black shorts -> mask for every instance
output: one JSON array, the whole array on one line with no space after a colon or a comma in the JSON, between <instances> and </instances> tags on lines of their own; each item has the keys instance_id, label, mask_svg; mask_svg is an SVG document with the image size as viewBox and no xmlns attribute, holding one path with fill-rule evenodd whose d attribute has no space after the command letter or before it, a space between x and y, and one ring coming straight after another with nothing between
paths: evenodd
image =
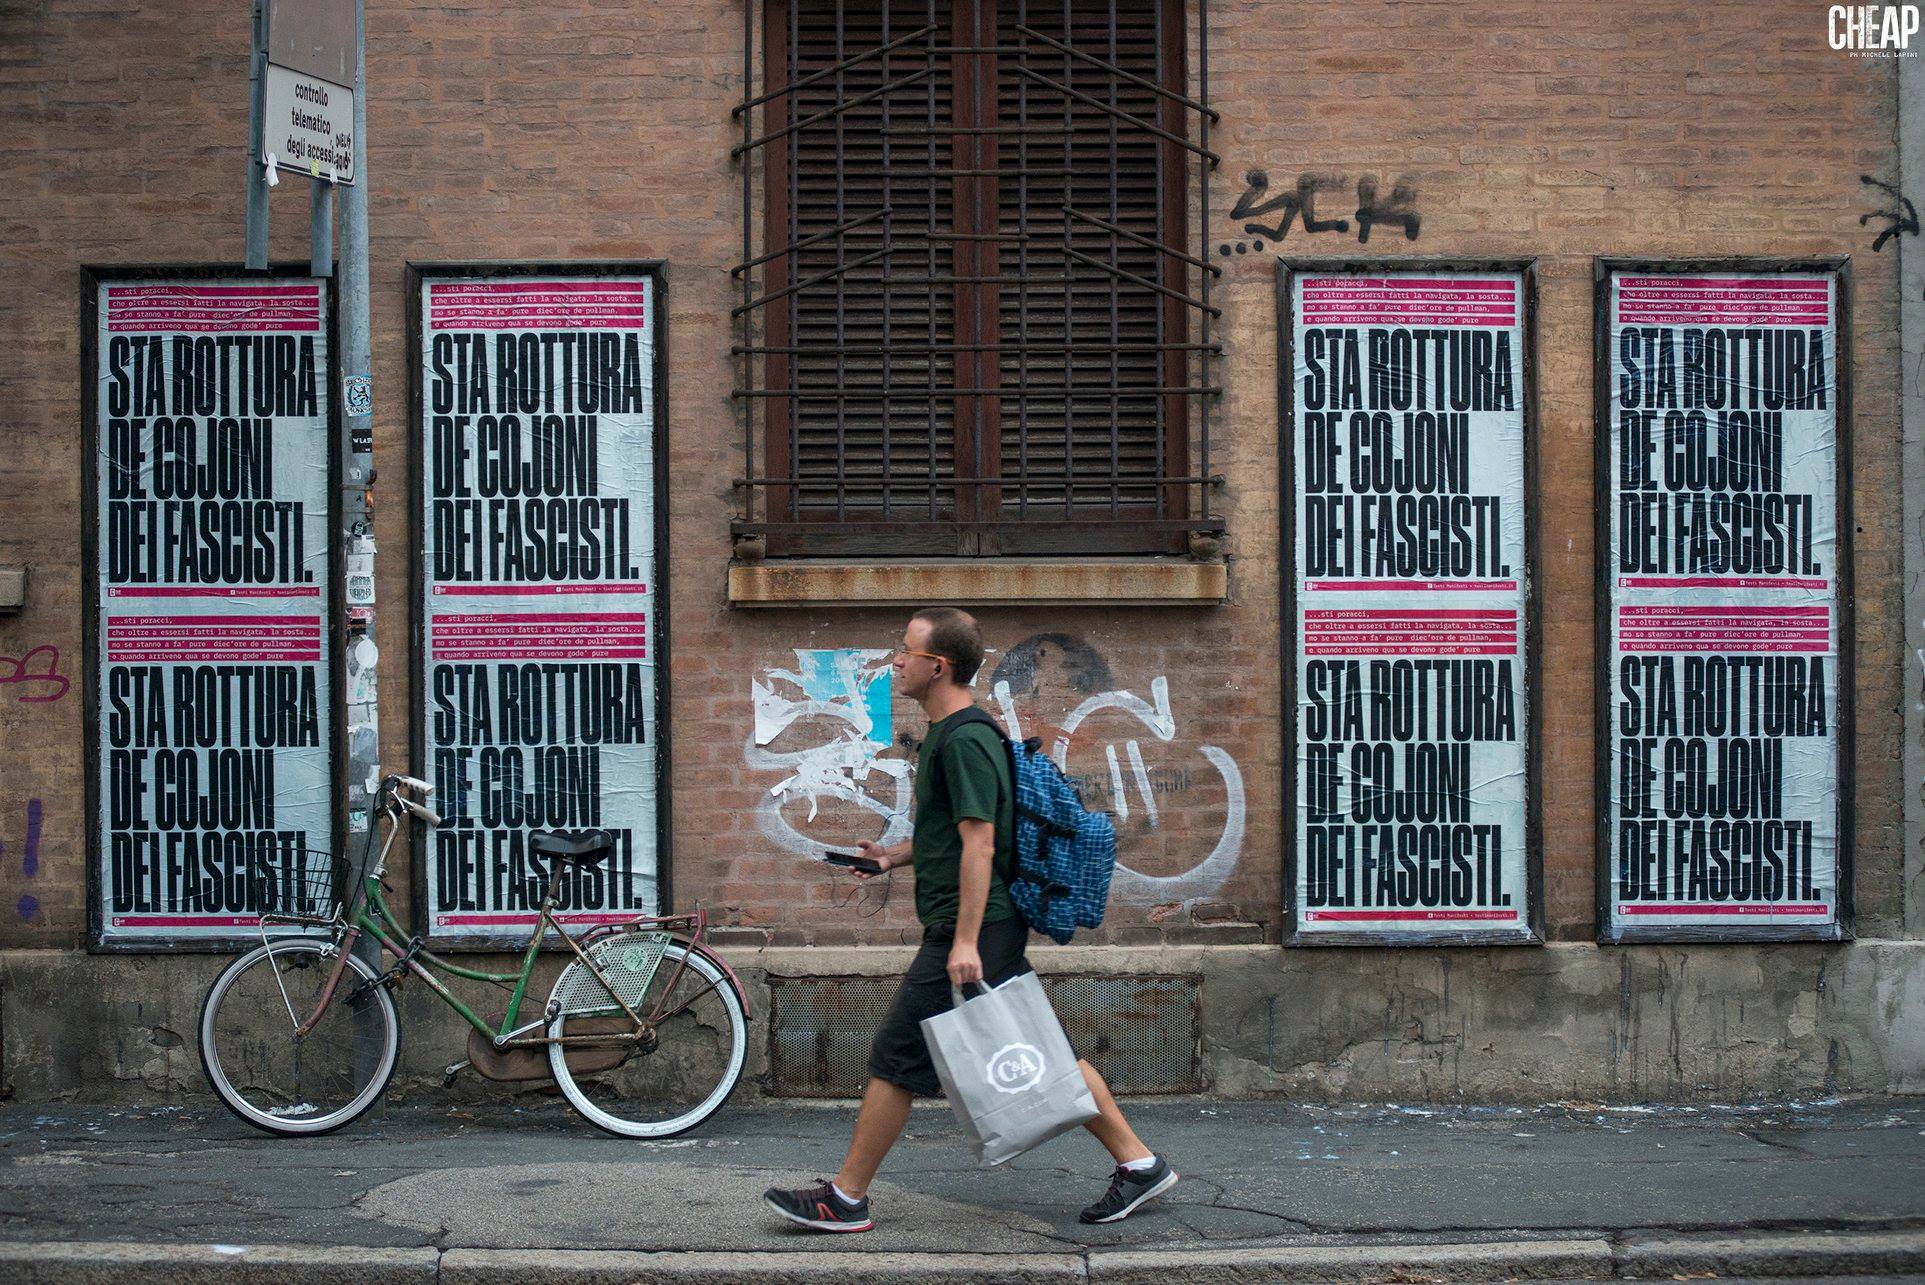
<instances>
[{"instance_id":1,"label":"black shorts","mask_svg":"<svg viewBox=\"0 0 1925 1285\"><path fill-rule=\"evenodd\" d=\"M946 968L954 937L954 924L944 923L926 927L923 942L909 967L890 1010L876 1036L869 1063L870 1075L922 1096L935 1096L941 1089L919 1022L950 1009L953 1003ZM1019 917L982 925L977 943L986 982L991 986L1032 970L1024 954L1029 926Z\"/></svg>"}]
</instances>

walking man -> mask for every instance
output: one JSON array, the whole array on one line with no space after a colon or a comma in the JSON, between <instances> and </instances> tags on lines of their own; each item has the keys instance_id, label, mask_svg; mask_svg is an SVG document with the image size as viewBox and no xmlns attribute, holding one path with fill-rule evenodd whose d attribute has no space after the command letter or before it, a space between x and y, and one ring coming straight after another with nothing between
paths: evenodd
<instances>
[{"instance_id":1,"label":"walking man","mask_svg":"<svg viewBox=\"0 0 1925 1285\"><path fill-rule=\"evenodd\" d=\"M973 705L971 684L985 652L975 618L953 607L919 610L908 624L892 665L895 688L920 702L930 722L918 756L912 839L890 847L864 841L860 850L884 869L914 865L917 912L925 935L872 1047L867 1083L848 1153L836 1178L808 1189L769 1189L764 1199L779 1215L801 1225L825 1232L860 1232L872 1229L868 1186L907 1122L912 1096L935 1096L940 1086L919 1022L952 1007L951 986L999 983L1031 969L1024 952L1028 929L1010 899L1006 884L1015 864L1013 784L1008 756L996 731L979 721L959 722L956 716ZM1135 1136L1102 1078L1086 1060L1078 1063L1101 1114L1085 1125L1117 1162L1107 1193L1080 1214L1084 1222L1116 1223L1176 1184L1179 1174Z\"/></svg>"}]
</instances>

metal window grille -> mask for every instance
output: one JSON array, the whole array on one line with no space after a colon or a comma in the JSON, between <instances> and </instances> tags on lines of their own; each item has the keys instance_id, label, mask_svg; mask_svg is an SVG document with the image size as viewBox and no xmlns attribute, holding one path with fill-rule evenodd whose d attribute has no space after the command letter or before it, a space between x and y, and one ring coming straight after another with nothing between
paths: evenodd
<instances>
[{"instance_id":1,"label":"metal window grille","mask_svg":"<svg viewBox=\"0 0 1925 1285\"><path fill-rule=\"evenodd\" d=\"M1209 300L1216 269L1199 252L1208 217L1209 127L1205 0L1199 0L1197 39L1185 28L1185 0L762 0L759 46L750 5L739 122L744 214L734 354L745 415L743 513L735 531L773 553L972 555L1026 552L1183 552L1196 534L1215 534L1209 430L1218 310Z\"/></svg>"}]
</instances>

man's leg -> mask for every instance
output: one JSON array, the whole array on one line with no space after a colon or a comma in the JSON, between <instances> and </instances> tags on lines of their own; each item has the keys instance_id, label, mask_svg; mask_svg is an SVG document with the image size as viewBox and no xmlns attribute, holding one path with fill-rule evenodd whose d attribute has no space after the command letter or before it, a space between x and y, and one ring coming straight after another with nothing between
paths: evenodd
<instances>
[{"instance_id":1,"label":"man's leg","mask_svg":"<svg viewBox=\"0 0 1925 1285\"><path fill-rule=\"evenodd\" d=\"M1086 1083L1099 1109L1099 1116L1084 1125L1110 1153L1119 1165L1151 1157L1152 1153L1133 1132L1100 1074L1085 1060L1080 1060L1079 1065Z\"/></svg>"},{"instance_id":2,"label":"man's leg","mask_svg":"<svg viewBox=\"0 0 1925 1285\"><path fill-rule=\"evenodd\" d=\"M910 1090L872 1076L865 1089L849 1150L834 1182L841 1192L854 1200L864 1197L880 1165L906 1125L912 1100Z\"/></svg>"},{"instance_id":3,"label":"man's leg","mask_svg":"<svg viewBox=\"0 0 1925 1285\"><path fill-rule=\"evenodd\" d=\"M1084 1223L1112 1223L1124 1219L1148 1201L1170 1190L1180 1177L1163 1158L1150 1151L1129 1126L1102 1077L1086 1060L1078 1063L1100 1115L1084 1125L1106 1148L1118 1164L1105 1194L1079 1215Z\"/></svg>"}]
</instances>

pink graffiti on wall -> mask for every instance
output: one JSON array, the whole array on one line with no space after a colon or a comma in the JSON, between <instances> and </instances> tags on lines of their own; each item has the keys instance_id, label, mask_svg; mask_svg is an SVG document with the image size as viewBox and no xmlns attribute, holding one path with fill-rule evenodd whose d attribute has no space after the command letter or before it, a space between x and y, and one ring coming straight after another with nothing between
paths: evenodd
<instances>
[{"instance_id":1,"label":"pink graffiti on wall","mask_svg":"<svg viewBox=\"0 0 1925 1285\"><path fill-rule=\"evenodd\" d=\"M21 657L0 656L0 686L15 687L15 698L23 703L42 703L58 700L66 694L70 686L70 680L58 672L60 656L58 649L49 643L31 648Z\"/></svg>"}]
</instances>

